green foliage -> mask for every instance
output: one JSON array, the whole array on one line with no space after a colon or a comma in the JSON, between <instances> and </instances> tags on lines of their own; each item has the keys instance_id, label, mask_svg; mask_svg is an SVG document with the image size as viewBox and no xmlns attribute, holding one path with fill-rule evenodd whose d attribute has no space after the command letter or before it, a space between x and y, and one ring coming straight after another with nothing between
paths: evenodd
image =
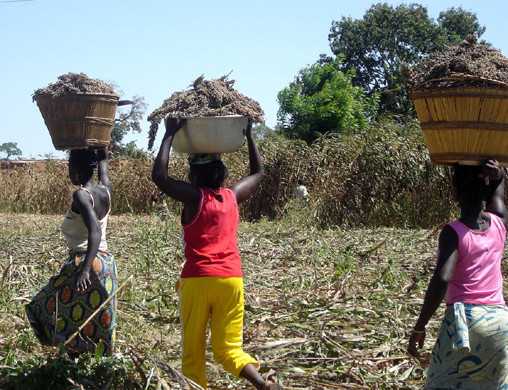
<instances>
[{"instance_id":1,"label":"green foliage","mask_svg":"<svg viewBox=\"0 0 508 390\"><path fill-rule=\"evenodd\" d=\"M278 117L279 126L282 132L291 138L298 138L312 143L320 134L329 133L338 133L345 130L350 131L366 128L371 113L376 110L376 99L367 99L360 88L353 86L351 82L353 76L351 72L345 73L340 70L341 64L339 60L330 60L320 61L301 70L295 80L278 94L278 99L280 106Z\"/></svg>"},{"instance_id":2,"label":"green foliage","mask_svg":"<svg viewBox=\"0 0 508 390\"><path fill-rule=\"evenodd\" d=\"M116 147L114 154L115 156L124 158L135 159L150 159L152 155L148 152L138 147L134 141L129 142Z\"/></svg>"},{"instance_id":3,"label":"green foliage","mask_svg":"<svg viewBox=\"0 0 508 390\"><path fill-rule=\"evenodd\" d=\"M66 390L82 388L93 389L142 389L140 385L135 383L129 372L133 370L132 362L124 358L107 357L103 358L96 358L90 355L83 355L75 362L63 357L46 360L37 358L22 362L10 362L15 367L4 366L0 367L0 384L2 389L9 390L35 390L41 389Z\"/></svg>"},{"instance_id":4,"label":"green foliage","mask_svg":"<svg viewBox=\"0 0 508 390\"><path fill-rule=\"evenodd\" d=\"M458 43L469 35L477 35L479 38L485 32L486 27L480 25L476 14L465 10L460 7L453 7L440 13L437 21L443 33L446 37L446 41L452 44Z\"/></svg>"},{"instance_id":5,"label":"green foliage","mask_svg":"<svg viewBox=\"0 0 508 390\"><path fill-rule=\"evenodd\" d=\"M335 270L334 280L341 280L349 274L353 273L356 268L356 255L353 250L352 246L347 246L334 260L334 272Z\"/></svg>"},{"instance_id":6,"label":"green foliage","mask_svg":"<svg viewBox=\"0 0 508 390\"><path fill-rule=\"evenodd\" d=\"M6 157L6 159L10 159L11 156L21 156L22 152L20 148L18 147L17 143L11 142L8 142L0 144L0 152L5 153Z\"/></svg>"},{"instance_id":7,"label":"green foliage","mask_svg":"<svg viewBox=\"0 0 508 390\"><path fill-rule=\"evenodd\" d=\"M426 7L418 4L402 4L394 7L386 3L379 3L372 6L360 20L344 17L338 21L333 21L329 36L330 45L332 52L343 59L342 70L357 70L353 81L354 85L361 86L367 94L380 93L380 113L408 114L412 112L412 108L401 72L401 65L413 65L433 51L441 49L446 45L459 42L472 33L481 36L485 30L479 23L476 15L461 8L452 8L441 13L436 21L429 17Z\"/></svg>"},{"instance_id":8,"label":"green foliage","mask_svg":"<svg viewBox=\"0 0 508 390\"><path fill-rule=\"evenodd\" d=\"M141 149L139 149L133 141L126 144L123 143L123 140L127 134L133 132L138 133L142 132L140 122L142 119L147 106L143 97L138 96L134 96L128 112L120 112L112 130L111 139L111 146L113 153L117 156L123 156L131 158L146 158L148 154Z\"/></svg>"},{"instance_id":9,"label":"green foliage","mask_svg":"<svg viewBox=\"0 0 508 390\"><path fill-rule=\"evenodd\" d=\"M264 123L258 123L253 125L252 133L255 139L259 140L263 139L268 136L274 132L274 129L271 128Z\"/></svg>"}]
</instances>

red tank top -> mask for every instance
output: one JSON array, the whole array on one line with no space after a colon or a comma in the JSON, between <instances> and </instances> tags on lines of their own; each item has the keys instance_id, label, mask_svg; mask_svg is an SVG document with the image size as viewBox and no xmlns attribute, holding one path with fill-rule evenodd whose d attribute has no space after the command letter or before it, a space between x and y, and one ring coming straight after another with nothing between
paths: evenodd
<instances>
[{"instance_id":1,"label":"red tank top","mask_svg":"<svg viewBox=\"0 0 508 390\"><path fill-rule=\"evenodd\" d=\"M232 190L225 188L214 190L206 188L201 190L201 203L197 214L193 221L183 226L185 253L186 261L181 274L181 278L210 276L217 277L239 277L243 276L240 257L237 242L237 233L239 222L239 212L236 197Z\"/></svg>"}]
</instances>

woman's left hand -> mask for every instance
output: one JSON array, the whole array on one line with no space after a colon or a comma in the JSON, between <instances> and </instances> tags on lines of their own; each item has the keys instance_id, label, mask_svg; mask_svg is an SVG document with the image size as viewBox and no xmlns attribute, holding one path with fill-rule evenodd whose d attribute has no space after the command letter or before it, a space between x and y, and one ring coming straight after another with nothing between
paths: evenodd
<instances>
[{"instance_id":1,"label":"woman's left hand","mask_svg":"<svg viewBox=\"0 0 508 390\"><path fill-rule=\"evenodd\" d=\"M410 335L408 349L408 353L416 358L419 354L418 349L424 348L423 347L424 343L426 334L424 329L422 330L413 330Z\"/></svg>"},{"instance_id":2,"label":"woman's left hand","mask_svg":"<svg viewBox=\"0 0 508 390\"><path fill-rule=\"evenodd\" d=\"M497 160L487 160L489 161L485 161L482 165L483 169L482 170L482 177L485 179L495 180L496 181L501 179L503 175L503 168L499 163Z\"/></svg>"},{"instance_id":3,"label":"woman's left hand","mask_svg":"<svg viewBox=\"0 0 508 390\"><path fill-rule=\"evenodd\" d=\"M88 268L84 268L78 275L77 282L77 291L79 292L83 292L87 290L91 285L90 275L90 271Z\"/></svg>"}]
</instances>

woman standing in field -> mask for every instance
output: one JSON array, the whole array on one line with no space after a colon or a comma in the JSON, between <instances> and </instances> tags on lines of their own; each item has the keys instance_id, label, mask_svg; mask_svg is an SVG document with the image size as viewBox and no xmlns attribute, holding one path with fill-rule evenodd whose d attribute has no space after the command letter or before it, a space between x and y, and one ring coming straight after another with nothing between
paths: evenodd
<instances>
[{"instance_id":1,"label":"woman standing in field","mask_svg":"<svg viewBox=\"0 0 508 390\"><path fill-rule=\"evenodd\" d=\"M426 325L442 301L446 297L447 310L433 351L425 389L508 389L508 313L503 296L503 283L501 269L506 233L506 210L504 202L504 187L503 170L496 161L489 161L482 166L456 166L454 172L454 184L461 211L459 219L445 226L440 235L437 266L428 287L419 317L410 337L408 350L413 355L418 355L417 348L423 348Z\"/></svg>"},{"instance_id":2,"label":"woman standing in field","mask_svg":"<svg viewBox=\"0 0 508 390\"><path fill-rule=\"evenodd\" d=\"M90 320L77 337L67 341L77 330L115 291L117 286L116 265L112 256L108 251L106 236L107 221L111 210L111 185L107 171L107 151L103 149L96 151L84 150L71 150L69 158L69 175L71 182L79 187L73 194L71 207L66 215L61 228L69 249L69 256L56 276L52 277L49 282L32 300L26 307L27 315L36 335L43 345L57 345L65 342L67 350L71 356L87 351L98 351L109 355L112 350L116 315L115 310L116 306L114 298L106 305ZM99 184L94 184L92 180L97 165Z\"/></svg>"},{"instance_id":3,"label":"woman standing in field","mask_svg":"<svg viewBox=\"0 0 508 390\"><path fill-rule=\"evenodd\" d=\"M208 388L205 367L206 329L210 319L212 349L216 360L231 374L247 379L258 389L276 389L281 387L275 384L267 384L257 371L258 362L242 350L244 303L242 266L237 243L239 216L238 205L252 195L262 178L263 172L261 159L252 137L250 121L247 130L250 166L250 175L230 188L224 188L223 184L227 176L227 169L218 155L190 155L190 183L168 177L169 154L175 133L183 126L183 120L167 119L166 131L153 168L152 179L165 194L184 204L181 220L184 237L186 262L183 268L179 285L181 319L183 328L183 349L182 366L183 374L203 387Z\"/></svg>"}]
</instances>

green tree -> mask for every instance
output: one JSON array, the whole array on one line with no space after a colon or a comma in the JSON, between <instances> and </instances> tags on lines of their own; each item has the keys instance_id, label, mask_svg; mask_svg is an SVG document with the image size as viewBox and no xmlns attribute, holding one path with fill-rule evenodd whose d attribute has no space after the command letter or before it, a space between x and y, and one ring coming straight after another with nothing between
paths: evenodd
<instances>
[{"instance_id":1,"label":"green tree","mask_svg":"<svg viewBox=\"0 0 508 390\"><path fill-rule=\"evenodd\" d=\"M114 155L135 158L146 155L146 152L136 146L134 142L130 142L126 144L123 141L126 135L131 132L138 133L142 131L140 123L147 107L143 97L138 96L134 96L131 101L130 110L124 112L120 112L113 127L111 137L111 148Z\"/></svg>"},{"instance_id":2,"label":"green tree","mask_svg":"<svg viewBox=\"0 0 508 390\"><path fill-rule=\"evenodd\" d=\"M150 153L138 147L134 141L131 141L125 144L122 144L116 155L123 158L138 159L147 159L151 157Z\"/></svg>"},{"instance_id":3,"label":"green tree","mask_svg":"<svg viewBox=\"0 0 508 390\"><path fill-rule=\"evenodd\" d=\"M253 124L253 134L256 139L259 140L266 138L266 137L274 132L274 129L271 128L264 123Z\"/></svg>"},{"instance_id":4,"label":"green tree","mask_svg":"<svg viewBox=\"0 0 508 390\"><path fill-rule=\"evenodd\" d=\"M453 7L440 13L437 20L438 24L446 38L446 41L450 43L458 43L469 35L475 35L479 38L485 32L486 27L480 25L476 14L466 11L459 7L457 8Z\"/></svg>"},{"instance_id":5,"label":"green tree","mask_svg":"<svg viewBox=\"0 0 508 390\"><path fill-rule=\"evenodd\" d=\"M361 19L345 17L338 21L333 21L329 36L330 47L333 53L342 58L342 70L347 71L353 69L357 71L353 80L354 85L361 86L367 94L380 93L380 113L406 114L411 112L412 108L401 72L401 65L412 66L425 56L448 45L460 42L469 34L476 34L479 38L486 29L480 25L475 14L459 8L452 8L442 12L436 21L429 17L427 10L424 6L416 4L392 6L385 3L378 3L369 8Z\"/></svg>"},{"instance_id":6,"label":"green tree","mask_svg":"<svg viewBox=\"0 0 508 390\"><path fill-rule=\"evenodd\" d=\"M6 157L6 159L10 159L11 156L21 156L22 152L20 148L18 147L17 143L11 142L8 142L0 144L0 152L5 153Z\"/></svg>"},{"instance_id":7,"label":"green tree","mask_svg":"<svg viewBox=\"0 0 508 390\"><path fill-rule=\"evenodd\" d=\"M366 98L361 88L352 85L353 72L344 72L340 70L341 64L338 59L322 57L318 62L301 70L294 81L290 85L278 93L278 100L280 107L278 113L278 127L281 132L290 137L302 139L310 143L316 139L320 134L348 131L366 127L371 116L377 110L377 97Z\"/></svg>"}]
</instances>

